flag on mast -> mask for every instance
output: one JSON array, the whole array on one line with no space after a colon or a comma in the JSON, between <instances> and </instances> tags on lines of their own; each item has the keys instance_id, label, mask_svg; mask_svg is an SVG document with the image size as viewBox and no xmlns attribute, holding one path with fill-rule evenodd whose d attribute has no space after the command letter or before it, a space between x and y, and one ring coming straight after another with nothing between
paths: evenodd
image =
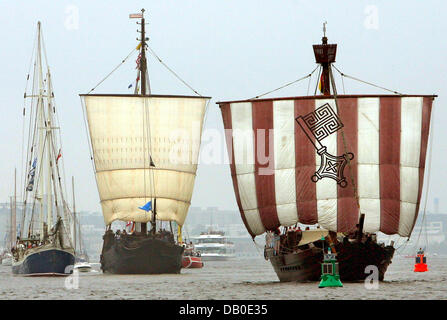
<instances>
[{"instance_id":1,"label":"flag on mast","mask_svg":"<svg viewBox=\"0 0 447 320\"><path fill-rule=\"evenodd\" d=\"M60 148L58 154L56 158L56 164L58 161L60 157L61 159L62 153L61 155L61 150Z\"/></svg>"},{"instance_id":2,"label":"flag on mast","mask_svg":"<svg viewBox=\"0 0 447 320\"><path fill-rule=\"evenodd\" d=\"M135 228L135 222L133 221L128 221L126 225L126 229L129 230L129 233L133 233Z\"/></svg>"},{"instance_id":3,"label":"flag on mast","mask_svg":"<svg viewBox=\"0 0 447 320\"><path fill-rule=\"evenodd\" d=\"M319 90L322 94L323 92L323 87L324 79L323 74L321 74L319 84L318 83Z\"/></svg>"},{"instance_id":4,"label":"flag on mast","mask_svg":"<svg viewBox=\"0 0 447 320\"><path fill-rule=\"evenodd\" d=\"M29 174L28 172L29 181L26 189L27 191L31 191L33 190L34 180L35 173L37 162L37 157L36 157L33 162Z\"/></svg>"},{"instance_id":5,"label":"flag on mast","mask_svg":"<svg viewBox=\"0 0 447 320\"><path fill-rule=\"evenodd\" d=\"M147 212L152 210L152 204L150 200L149 202L147 202L144 206L140 207L138 207L139 209L147 211Z\"/></svg>"},{"instance_id":6,"label":"flag on mast","mask_svg":"<svg viewBox=\"0 0 447 320\"><path fill-rule=\"evenodd\" d=\"M135 18L143 18L143 14L141 13L138 13L134 14L129 14L129 17L130 19Z\"/></svg>"}]
</instances>

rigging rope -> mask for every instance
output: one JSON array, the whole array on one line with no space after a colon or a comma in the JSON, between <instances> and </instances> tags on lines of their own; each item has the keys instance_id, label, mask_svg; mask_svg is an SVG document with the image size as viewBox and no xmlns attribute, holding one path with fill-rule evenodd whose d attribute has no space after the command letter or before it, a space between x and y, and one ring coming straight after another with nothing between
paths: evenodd
<instances>
[{"instance_id":1,"label":"rigging rope","mask_svg":"<svg viewBox=\"0 0 447 320\"><path fill-rule=\"evenodd\" d=\"M322 68L322 67L320 64L319 71L316 84L314 92L314 95L316 95L318 87L318 86L320 79L321 72Z\"/></svg>"},{"instance_id":2,"label":"rigging rope","mask_svg":"<svg viewBox=\"0 0 447 320\"><path fill-rule=\"evenodd\" d=\"M359 213L361 213L359 200L358 192L354 179L352 170L351 159L348 158L350 157L346 157L347 162L349 170L349 174L352 186L353 186L354 194L359 211ZM329 69L330 80L332 83L334 99L337 110L337 115L340 115L339 110L337 98L337 92L335 82L332 71L331 65L330 64ZM344 154L348 154L347 145L343 128L341 128L341 133L343 142Z\"/></svg>"},{"instance_id":3,"label":"rigging rope","mask_svg":"<svg viewBox=\"0 0 447 320\"><path fill-rule=\"evenodd\" d=\"M93 148L91 142L91 140L88 128L88 120L86 114L86 108L84 104L83 98L80 96L81 103L83 114L84 127L86 132L86 137L88 142L90 158L92 165L96 184L97 188L99 191L99 187L96 173L96 169L93 152Z\"/></svg>"},{"instance_id":4,"label":"rigging rope","mask_svg":"<svg viewBox=\"0 0 447 320\"><path fill-rule=\"evenodd\" d=\"M426 226L426 208L428 200L428 193L430 185L430 178L432 159L432 147L434 132L434 127L432 121L430 121L430 127L432 127L431 131L430 129L429 145L430 149L429 150L429 158L427 174L427 184L424 205L423 217L422 219L421 226L416 243L416 248L419 244L420 236L421 236L422 230L425 226L426 244L426 248L428 248L428 238ZM435 109L433 108L432 107L431 118L432 119L434 118L433 114ZM416 219L413 225L413 229L416 222Z\"/></svg>"},{"instance_id":5,"label":"rigging rope","mask_svg":"<svg viewBox=\"0 0 447 320\"><path fill-rule=\"evenodd\" d=\"M190 89L195 93L200 96L203 96L200 94L185 81L176 73L164 63L161 59L154 51L151 47L147 45L148 48L150 52L165 68L169 71L178 79Z\"/></svg>"},{"instance_id":6,"label":"rigging rope","mask_svg":"<svg viewBox=\"0 0 447 320\"><path fill-rule=\"evenodd\" d=\"M250 100L257 99L261 97L279 90L291 85L298 82L303 80L312 76L312 75L318 67L318 65L312 72L303 77L285 84L286 85L282 85L282 86L270 91L254 97L248 100Z\"/></svg>"},{"instance_id":7,"label":"rigging rope","mask_svg":"<svg viewBox=\"0 0 447 320\"><path fill-rule=\"evenodd\" d=\"M27 76L25 88L24 93L24 102L22 114L23 115L22 128L22 132L21 155L21 166L22 171L20 177L20 184L18 184L22 187L23 185L24 175L23 173L25 172L26 162L24 162L24 157L25 135L25 131L26 109L26 95L28 88L30 73L33 63L34 54L36 49L37 37L38 32L36 30L36 36L35 34L32 52L30 59ZM19 197L22 198L22 203L23 201L23 190L24 189L20 188L20 193ZM36 72L33 72L33 79L32 96L34 95L34 73ZM34 98L35 97L31 97L31 105ZM27 155L28 157L28 153L27 151Z\"/></svg>"},{"instance_id":8,"label":"rigging rope","mask_svg":"<svg viewBox=\"0 0 447 320\"><path fill-rule=\"evenodd\" d=\"M51 120L51 125L53 118L51 115L53 112L56 116L56 124L60 127L60 123L59 116L57 110L51 78L50 69L47 57L46 48L42 31L41 30L42 47L44 54L45 64L47 68L47 78L46 80L48 84L46 88L49 88L47 92L47 101L49 105L48 116ZM62 177L64 182L63 186L64 190L62 192L62 185L60 179L59 167L56 162L59 183L60 191L62 202L64 209L64 217L65 215L65 210L71 213L65 200L64 193L67 194L66 183L65 185L66 178L64 161L62 161ZM51 142L55 152L58 149L54 148L58 146L62 153L62 143L61 130L58 130L58 135L59 139L51 134L52 139L57 140Z\"/></svg>"},{"instance_id":9,"label":"rigging rope","mask_svg":"<svg viewBox=\"0 0 447 320\"><path fill-rule=\"evenodd\" d=\"M310 86L311 82L311 77L309 77L308 85L306 95L309 95Z\"/></svg>"},{"instance_id":10,"label":"rigging rope","mask_svg":"<svg viewBox=\"0 0 447 320\"><path fill-rule=\"evenodd\" d=\"M394 90L388 89L371 83L354 77L341 72L334 64L330 65L332 66L340 73L342 77L346 77L363 83L379 88L383 90L391 92L398 95L403 95L403 94Z\"/></svg>"},{"instance_id":11,"label":"rigging rope","mask_svg":"<svg viewBox=\"0 0 447 320\"><path fill-rule=\"evenodd\" d=\"M121 63L116 66L110 73L106 75L106 77L102 79L99 83L88 92L87 95L91 93L93 91L103 82L114 72L123 64L127 61L127 59L138 49L134 48L121 62Z\"/></svg>"}]
</instances>

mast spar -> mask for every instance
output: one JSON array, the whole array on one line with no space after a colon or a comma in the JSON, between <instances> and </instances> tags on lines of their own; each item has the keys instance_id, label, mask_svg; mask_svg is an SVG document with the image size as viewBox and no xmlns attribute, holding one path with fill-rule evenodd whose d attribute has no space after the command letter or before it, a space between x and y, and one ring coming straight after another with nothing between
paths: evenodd
<instances>
[{"instance_id":1,"label":"mast spar","mask_svg":"<svg viewBox=\"0 0 447 320\"><path fill-rule=\"evenodd\" d=\"M314 54L315 56L316 62L320 64L322 68L321 83L321 90L325 96L331 95L330 90L330 66L335 60L336 54L337 44L328 44L328 39L326 36L326 27L327 21L323 25L323 33L322 44L318 45L313 45Z\"/></svg>"},{"instance_id":2,"label":"mast spar","mask_svg":"<svg viewBox=\"0 0 447 320\"><path fill-rule=\"evenodd\" d=\"M76 253L76 242L77 222L75 202L75 198L74 181L74 176L72 176L72 192L73 210L73 247Z\"/></svg>"},{"instance_id":3,"label":"mast spar","mask_svg":"<svg viewBox=\"0 0 447 320\"><path fill-rule=\"evenodd\" d=\"M141 30L137 30L142 36L136 40L140 41L139 47L140 51L139 58L139 65L138 72L139 74L138 79L141 79L141 95L151 94L149 78L147 68L147 60L145 52L146 50L146 42L150 38L146 37L145 24L145 20L144 16L145 8L141 9L141 14L130 15L130 18L141 18L141 22L136 22L141 25ZM135 94L138 94L138 84L135 89Z\"/></svg>"},{"instance_id":4,"label":"mast spar","mask_svg":"<svg viewBox=\"0 0 447 320\"><path fill-rule=\"evenodd\" d=\"M146 50L146 41L150 39L146 37L145 25L145 21L144 14L145 10L144 7L141 11L141 15L130 15L130 18L136 17L141 18L141 22L136 24L140 24L141 30L138 31L141 35L140 39L136 39L140 41L139 47L140 49L139 60L139 79L141 79L141 97L151 93L150 91L149 78L147 70L147 61L145 52ZM153 219L151 222L152 227L152 231L154 234L156 230L155 213L155 199L154 201L153 215ZM147 223L141 222L140 225L140 230L142 234L147 234ZM138 87L136 85L135 94L138 94ZM150 139L150 137L147 138Z\"/></svg>"}]
</instances>

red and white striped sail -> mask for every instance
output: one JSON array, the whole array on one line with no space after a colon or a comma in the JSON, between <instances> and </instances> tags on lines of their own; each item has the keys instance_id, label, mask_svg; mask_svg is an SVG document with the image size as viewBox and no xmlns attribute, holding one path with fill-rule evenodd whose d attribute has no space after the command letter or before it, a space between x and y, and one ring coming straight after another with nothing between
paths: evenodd
<instances>
[{"instance_id":1,"label":"red and white striped sail","mask_svg":"<svg viewBox=\"0 0 447 320\"><path fill-rule=\"evenodd\" d=\"M233 184L240 212L247 229L253 237L281 226L291 226L298 222L305 224L318 224L327 230L339 232L354 232L361 212L365 214L364 231L371 233L380 231L389 234L410 235L416 221L422 190L432 103L434 96L417 96L366 95L360 96L337 96L338 116L343 125L341 129L330 134L319 142L326 147L329 154L336 156L351 153L355 156L344 168L347 186L343 188L333 179L324 178L315 182L310 179L320 167L321 157L314 144L295 119L300 116L304 116L327 104L337 113L336 101L330 96L319 96L223 102L219 102L225 129Z\"/></svg>"}]
</instances>

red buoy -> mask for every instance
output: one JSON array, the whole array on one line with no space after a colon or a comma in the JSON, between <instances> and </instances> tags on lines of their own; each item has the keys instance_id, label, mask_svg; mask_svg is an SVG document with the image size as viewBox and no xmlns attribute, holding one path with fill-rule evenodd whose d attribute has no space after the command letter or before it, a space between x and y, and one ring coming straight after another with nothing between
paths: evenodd
<instances>
[{"instance_id":1,"label":"red buoy","mask_svg":"<svg viewBox=\"0 0 447 320\"><path fill-rule=\"evenodd\" d=\"M428 271L428 268L426 262L426 257L424 256L424 252L421 248L417 253L415 260L414 272L424 272Z\"/></svg>"}]
</instances>

